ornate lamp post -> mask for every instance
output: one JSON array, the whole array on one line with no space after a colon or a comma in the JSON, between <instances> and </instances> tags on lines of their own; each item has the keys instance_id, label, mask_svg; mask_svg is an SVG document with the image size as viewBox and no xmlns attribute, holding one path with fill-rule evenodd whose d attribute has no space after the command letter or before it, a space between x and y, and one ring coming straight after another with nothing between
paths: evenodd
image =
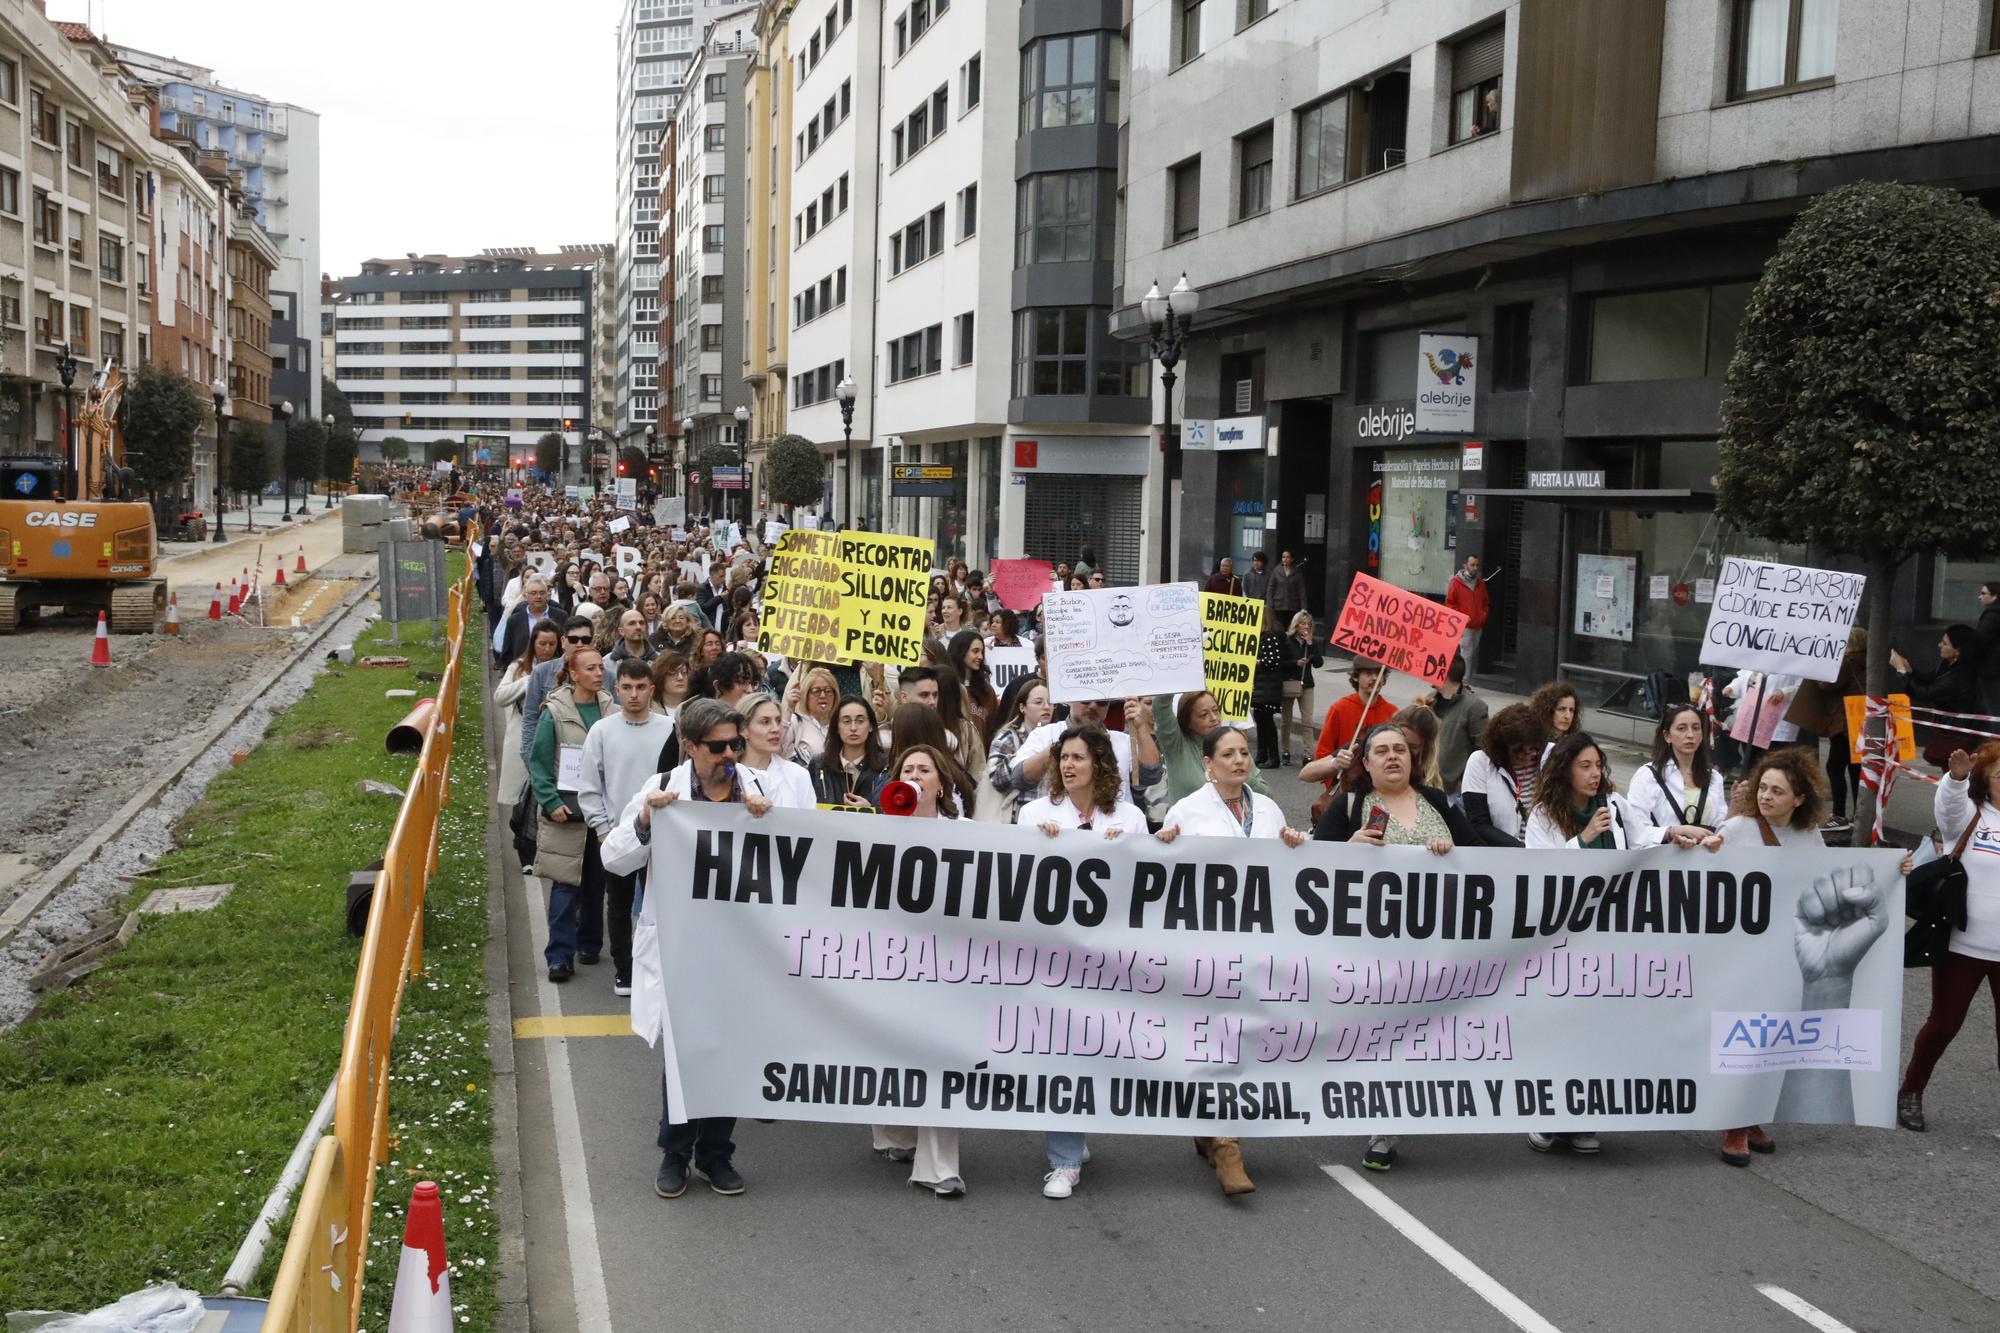
<instances>
[{"instance_id":1,"label":"ornate lamp post","mask_svg":"<svg viewBox=\"0 0 2000 1333\"><path fill-rule=\"evenodd\" d=\"M749 488L748 484L747 447L748 425L750 414L747 406L738 406L733 414L737 423L739 450L739 486L742 492L744 525L747 530L751 520Z\"/></svg>"},{"instance_id":2,"label":"ornate lamp post","mask_svg":"<svg viewBox=\"0 0 2000 1333\"><path fill-rule=\"evenodd\" d=\"M289 432L293 408L289 400L284 400L274 410L280 424L281 460L281 474L284 493L284 511L281 518L285 522L292 521L289 475Z\"/></svg>"},{"instance_id":3,"label":"ornate lamp post","mask_svg":"<svg viewBox=\"0 0 2000 1333\"><path fill-rule=\"evenodd\" d=\"M843 516L845 529L860 530L854 515L854 482L855 464L852 452L852 426L855 407L856 387L852 375L845 375L834 390L842 413L844 442L843 449L846 466L846 496Z\"/></svg>"},{"instance_id":4,"label":"ornate lamp post","mask_svg":"<svg viewBox=\"0 0 2000 1333\"><path fill-rule=\"evenodd\" d=\"M214 493L215 497L216 519L213 542L221 545L224 541L224 527L227 474L226 459L228 395L228 386L219 375L210 385L216 424L216 471Z\"/></svg>"},{"instance_id":5,"label":"ornate lamp post","mask_svg":"<svg viewBox=\"0 0 2000 1333\"><path fill-rule=\"evenodd\" d=\"M1161 368L1165 410L1161 496L1161 582L1172 582L1175 562L1172 535L1173 484L1180 478L1180 443L1174 429L1172 394L1178 366L1194 314L1199 308L1199 295L1183 273L1171 293L1162 297L1156 281L1140 303L1142 314L1151 327L1150 352Z\"/></svg>"},{"instance_id":6,"label":"ornate lamp post","mask_svg":"<svg viewBox=\"0 0 2000 1333\"><path fill-rule=\"evenodd\" d=\"M324 498L323 511L331 510L332 477L323 475L322 481ZM329 440L336 425L336 417L331 413L327 413L322 418ZM323 444L321 457L323 474L325 470L325 453Z\"/></svg>"}]
</instances>

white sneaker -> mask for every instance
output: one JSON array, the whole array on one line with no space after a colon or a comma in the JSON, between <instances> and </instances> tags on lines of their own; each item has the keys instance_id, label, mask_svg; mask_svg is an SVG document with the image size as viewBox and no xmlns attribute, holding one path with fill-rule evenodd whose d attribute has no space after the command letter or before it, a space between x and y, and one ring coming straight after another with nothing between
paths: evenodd
<instances>
[{"instance_id":1,"label":"white sneaker","mask_svg":"<svg viewBox=\"0 0 2000 1333\"><path fill-rule=\"evenodd\" d=\"M1051 1169L1044 1177L1043 1193L1045 1198L1054 1199L1065 1199L1071 1196L1075 1187L1080 1181L1080 1167L1058 1168Z\"/></svg>"},{"instance_id":2,"label":"white sneaker","mask_svg":"<svg viewBox=\"0 0 2000 1333\"><path fill-rule=\"evenodd\" d=\"M1568 1136L1568 1145L1572 1152L1583 1154L1593 1154L1599 1152L1601 1147L1599 1137L1593 1133L1576 1133Z\"/></svg>"}]
</instances>

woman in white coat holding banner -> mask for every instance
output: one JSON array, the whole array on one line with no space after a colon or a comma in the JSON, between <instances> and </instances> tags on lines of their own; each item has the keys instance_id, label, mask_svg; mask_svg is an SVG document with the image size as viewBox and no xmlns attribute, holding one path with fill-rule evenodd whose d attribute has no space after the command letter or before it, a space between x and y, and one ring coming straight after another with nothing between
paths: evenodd
<instances>
[{"instance_id":1,"label":"woman in white coat holding banner","mask_svg":"<svg viewBox=\"0 0 2000 1333\"><path fill-rule=\"evenodd\" d=\"M1633 774L1627 792L1627 806L1659 828L1698 831L1702 835L1720 828L1729 811L1724 777L1711 763L1706 719L1692 703L1667 706L1653 737L1651 761Z\"/></svg>"},{"instance_id":2,"label":"woman in white coat holding banner","mask_svg":"<svg viewBox=\"0 0 2000 1333\"><path fill-rule=\"evenodd\" d=\"M1209 782L1171 807L1157 836L1162 843L1172 843L1182 834L1231 838L1278 838L1288 847L1296 848L1308 839L1308 833L1288 826L1276 801L1247 788L1253 771L1249 738L1234 727L1217 727L1202 738L1202 752ZM1232 1137L1194 1138L1196 1150L1215 1170L1220 1187L1226 1195L1246 1194L1255 1188L1244 1167L1237 1138Z\"/></svg>"}]
</instances>

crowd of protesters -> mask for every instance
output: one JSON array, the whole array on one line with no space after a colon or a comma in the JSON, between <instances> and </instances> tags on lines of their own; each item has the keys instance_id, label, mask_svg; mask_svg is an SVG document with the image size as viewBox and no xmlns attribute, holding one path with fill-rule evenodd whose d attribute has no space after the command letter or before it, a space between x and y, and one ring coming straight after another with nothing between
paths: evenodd
<instances>
[{"instance_id":1,"label":"crowd of protesters","mask_svg":"<svg viewBox=\"0 0 2000 1333\"><path fill-rule=\"evenodd\" d=\"M1208 691L1053 705L1033 610L1004 608L979 572L952 558L931 580L922 664L890 673L878 665L783 661L757 648L764 561L759 531L719 522L671 529L648 514L529 487L511 507L486 494L478 585L490 619L496 704L511 729L497 790L523 863L549 887L547 976L562 984L610 950L615 994L632 997L634 1030L656 1039L663 1001L642 882L654 812L678 800L744 803L752 811L830 806L1023 825L1053 838L1227 836L1427 848L1440 855L1462 846L1590 850L1664 846L1692 856L1727 845L1810 846L1844 830L1853 781L1840 691L1858 692L1859 633L1833 687L1749 675L1705 702L1662 701L1647 761L1622 776L1587 731L1578 691L1557 681L1495 711L1468 681L1467 652L1453 660L1446 681L1400 709L1381 696L1382 668L1363 659L1345 665L1346 691L1320 709L1314 676L1328 666L1292 552L1254 557L1243 574L1224 558L1204 586L1266 603L1250 723L1230 724ZM1952 847L1969 870L1970 892L1956 905L1934 999L1898 1100L1901 1124L1921 1131L1923 1086L1984 981L2000 996L2000 743L1939 748L1938 831L1903 869ZM718 1193L741 1193L729 1118L673 1124L663 1079L657 1193L677 1198L696 1172ZM2000 609L1988 584L1980 627L1947 629L1936 672L1909 671L1912 688L1989 712L1987 662L2000 658ZM956 1130L882 1124L872 1147L942 1198L964 1195ZM1090 1156L1082 1134L1047 1134L1044 1195L1068 1198ZM1750 699L1783 719L1762 746L1727 746L1715 720ZM1228 1195L1254 1190L1238 1140L1207 1136L1194 1141ZM1265 774L1293 767L1294 742L1301 757L1291 780L1319 785L1309 829L1289 825ZM1465 645L1473 650L1488 607L1475 559L1467 558L1451 596L1475 621ZM1107 587L1103 565L1088 547L1053 570L1052 589ZM1735 1166L1776 1145L1761 1125L1725 1133L1720 1156ZM995 687L989 650L1032 648L1036 667ZM1536 1151L1599 1152L1595 1132L1529 1134ZM1362 1164L1389 1171L1402 1151L1394 1135L1369 1140Z\"/></svg>"}]
</instances>

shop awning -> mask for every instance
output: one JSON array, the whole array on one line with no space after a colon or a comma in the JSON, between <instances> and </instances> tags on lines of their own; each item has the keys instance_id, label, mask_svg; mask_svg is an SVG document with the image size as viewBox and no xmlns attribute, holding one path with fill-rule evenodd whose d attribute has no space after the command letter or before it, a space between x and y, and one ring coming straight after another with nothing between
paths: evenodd
<instances>
[{"instance_id":1,"label":"shop awning","mask_svg":"<svg viewBox=\"0 0 2000 1333\"><path fill-rule=\"evenodd\" d=\"M1514 499L1558 502L1579 507L1684 512L1706 512L1714 507L1715 492L1683 488L1645 489L1537 488L1526 489L1462 487L1463 493L1493 499Z\"/></svg>"}]
</instances>

